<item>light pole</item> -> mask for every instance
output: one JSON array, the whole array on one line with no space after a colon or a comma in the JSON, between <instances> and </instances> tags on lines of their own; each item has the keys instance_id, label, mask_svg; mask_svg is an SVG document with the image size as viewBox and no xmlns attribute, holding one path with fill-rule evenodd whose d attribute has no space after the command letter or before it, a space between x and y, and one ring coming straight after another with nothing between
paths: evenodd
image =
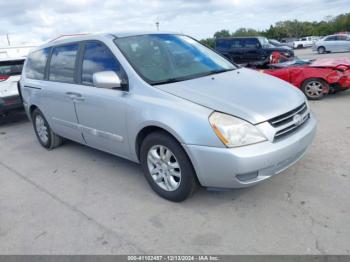
<instances>
[{"instance_id":1,"label":"light pole","mask_svg":"<svg viewBox=\"0 0 350 262\"><path fill-rule=\"evenodd\" d=\"M10 47L10 41L9 34L6 34L8 44Z\"/></svg>"}]
</instances>

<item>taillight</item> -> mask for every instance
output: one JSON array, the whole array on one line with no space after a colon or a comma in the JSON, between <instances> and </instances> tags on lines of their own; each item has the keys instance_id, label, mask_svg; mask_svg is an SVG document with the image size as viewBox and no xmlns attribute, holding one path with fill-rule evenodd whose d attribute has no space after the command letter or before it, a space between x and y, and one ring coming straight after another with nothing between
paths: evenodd
<instances>
[{"instance_id":1,"label":"taillight","mask_svg":"<svg viewBox=\"0 0 350 262\"><path fill-rule=\"evenodd\" d=\"M10 77L7 75L0 75L0 83L1 81L5 81Z\"/></svg>"}]
</instances>

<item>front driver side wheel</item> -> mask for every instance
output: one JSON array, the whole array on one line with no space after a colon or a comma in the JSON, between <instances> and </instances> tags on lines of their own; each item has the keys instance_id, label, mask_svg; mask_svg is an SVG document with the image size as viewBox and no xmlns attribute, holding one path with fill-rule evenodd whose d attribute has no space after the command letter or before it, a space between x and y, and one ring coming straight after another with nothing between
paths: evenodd
<instances>
[{"instance_id":1,"label":"front driver side wheel","mask_svg":"<svg viewBox=\"0 0 350 262\"><path fill-rule=\"evenodd\" d=\"M148 182L152 189L160 196L170 201L179 202L183 201L193 194L197 184L196 175L191 162L185 151L179 143L171 136L164 132L154 132L147 136L142 143L140 153L140 159L143 171Z\"/></svg>"},{"instance_id":2,"label":"front driver side wheel","mask_svg":"<svg viewBox=\"0 0 350 262\"><path fill-rule=\"evenodd\" d=\"M32 114L32 120L35 133L40 144L44 147L48 149L52 149L61 145L63 141L62 137L59 136L52 131L48 123L43 114L39 109L35 109Z\"/></svg>"}]
</instances>

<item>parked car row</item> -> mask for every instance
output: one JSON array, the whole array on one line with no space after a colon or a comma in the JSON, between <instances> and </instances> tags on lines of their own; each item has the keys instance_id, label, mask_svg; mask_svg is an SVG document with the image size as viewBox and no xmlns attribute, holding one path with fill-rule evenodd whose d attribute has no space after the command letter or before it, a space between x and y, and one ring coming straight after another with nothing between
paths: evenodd
<instances>
[{"instance_id":1,"label":"parked car row","mask_svg":"<svg viewBox=\"0 0 350 262\"><path fill-rule=\"evenodd\" d=\"M275 46L282 47L287 48L285 47L290 47L294 49L312 47L313 51L317 51L320 55L329 52L350 52L350 34L346 33L336 33L336 34L323 37L313 36L303 37L299 39L283 39L282 42L273 39L269 39L269 43Z\"/></svg>"},{"instance_id":2,"label":"parked car row","mask_svg":"<svg viewBox=\"0 0 350 262\"><path fill-rule=\"evenodd\" d=\"M161 33L147 34L122 33L82 36L51 42L36 49L28 57L24 65L20 86L25 111L32 122L35 133L40 144L47 149L54 149L67 139L140 163L150 187L159 195L171 201L183 201L194 192L197 185L214 188L239 188L255 185L281 172L296 162L302 157L313 140L316 128L316 121L302 92L288 83L277 78L235 65L217 53L185 35ZM216 44L230 60L238 58L244 60L244 56L230 51L237 46L253 60L265 58L272 54L266 38L241 38L237 39L223 39ZM293 56L292 50L287 50L286 55Z\"/></svg>"}]
</instances>

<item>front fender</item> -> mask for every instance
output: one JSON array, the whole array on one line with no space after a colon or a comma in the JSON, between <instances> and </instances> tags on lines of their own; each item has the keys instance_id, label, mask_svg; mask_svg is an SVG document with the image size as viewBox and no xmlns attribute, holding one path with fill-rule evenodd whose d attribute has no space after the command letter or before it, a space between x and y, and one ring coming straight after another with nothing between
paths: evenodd
<instances>
[{"instance_id":1,"label":"front fender","mask_svg":"<svg viewBox=\"0 0 350 262\"><path fill-rule=\"evenodd\" d=\"M162 97L135 96L129 101L127 113L127 125L131 156L137 161L136 145L138 133L146 127L158 127L167 131L181 143L191 145L199 145L217 147L225 147L217 137L211 127L208 119L213 110L193 103L189 101L170 95L166 95Z\"/></svg>"}]
</instances>

